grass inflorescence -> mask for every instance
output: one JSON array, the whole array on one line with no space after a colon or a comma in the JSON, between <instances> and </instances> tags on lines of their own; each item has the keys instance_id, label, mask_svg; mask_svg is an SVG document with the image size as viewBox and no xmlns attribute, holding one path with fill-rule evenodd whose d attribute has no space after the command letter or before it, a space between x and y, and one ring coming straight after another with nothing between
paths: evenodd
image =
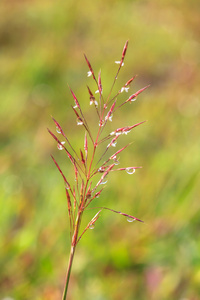
<instances>
[{"instance_id":1,"label":"grass inflorescence","mask_svg":"<svg viewBox=\"0 0 200 300\"><path fill-rule=\"evenodd\" d=\"M58 121L52 117L56 127L56 132L62 137L58 138L52 131L48 130L51 135L56 142L58 150L64 150L74 169L73 186L71 183L71 178L68 180L53 156L51 156L55 164L63 178L64 182L68 208L68 212L70 228L71 248L64 290L62 300L66 299L71 270L76 247L85 232L90 228L94 228L95 223L100 217L102 210L107 210L126 217L129 222L135 221L144 222L137 217L106 207L96 207L97 212L82 232L80 232L81 219L85 210L89 208L91 202L102 194L109 175L114 171L125 171L129 174L133 174L139 167L135 166L123 167L118 168L119 162L119 154L129 146L128 144L108 156L108 150L113 147L116 147L117 141L121 135L126 135L132 130L146 121L131 125L117 128L108 134L103 135L105 132L105 128L108 122L111 122L114 115L117 110L127 103L131 103L136 100L138 95L150 86L144 87L128 97L123 101L118 103L117 96L124 92L127 93L132 82L136 76L134 76L126 82L122 88L111 98L112 92L121 69L124 65L124 61L128 45L127 40L122 52L121 60L114 62L119 65L108 96L104 99L103 92L103 88L101 78L101 71L96 77L90 62L85 54L85 59L89 69L88 73L88 77L92 77L97 87L96 92L92 92L89 86L87 86L89 97L89 102L90 106L94 106L96 117L97 127L96 134L93 133L81 108L81 105L75 94L69 86L74 102L72 109L78 125L84 127L83 146L79 151L73 147ZM101 154L97 153L97 149L100 145L104 147ZM100 175L100 179L95 179Z\"/></svg>"}]
</instances>

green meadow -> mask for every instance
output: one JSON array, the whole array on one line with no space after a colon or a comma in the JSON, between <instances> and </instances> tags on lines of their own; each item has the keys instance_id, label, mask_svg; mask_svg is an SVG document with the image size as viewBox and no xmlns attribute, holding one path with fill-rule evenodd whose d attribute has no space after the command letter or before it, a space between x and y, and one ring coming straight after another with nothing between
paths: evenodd
<instances>
[{"instance_id":1,"label":"green meadow","mask_svg":"<svg viewBox=\"0 0 200 300\"><path fill-rule=\"evenodd\" d=\"M78 245L71 275L68 300L97 300L198 300L200 296L200 101L200 33L199 28L200 4L198 0L185 1L181 0L97 0L93 1L51 0L0 0L0 183L0 300L61 300L70 248L67 202L62 178L52 161L50 153L56 158L69 180L74 181L73 170L65 154L57 149L56 143L48 133L47 128L56 134L51 115L61 124L67 136L75 148L79 150L84 145L84 129L76 124L76 119L71 107L74 102L68 86L74 91L92 127L95 122L95 110L90 105L86 84L95 92L95 86L91 77L87 77L88 68L83 53L87 55L96 74L101 70L103 95L108 95L118 67L114 62L120 60L124 43L129 40L127 53L113 92L117 92L132 76L137 75L128 93L123 92L117 100L121 101L148 84L151 86L138 96L137 100L118 109L107 129L111 131L121 126L129 126L142 121L147 121L120 139L114 151L131 142L126 150L120 154L120 167L143 166L130 176L125 172L114 172L110 174L105 189L92 206L103 206L130 214L145 221L129 223L125 217L108 211L103 211L93 230L88 230ZM84 212L83 229L98 210L93 209Z\"/></svg>"}]
</instances>

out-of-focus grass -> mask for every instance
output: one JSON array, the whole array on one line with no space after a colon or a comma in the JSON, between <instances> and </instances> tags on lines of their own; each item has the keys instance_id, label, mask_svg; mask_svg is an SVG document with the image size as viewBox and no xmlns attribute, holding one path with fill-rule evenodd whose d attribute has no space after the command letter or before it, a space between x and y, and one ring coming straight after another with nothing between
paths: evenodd
<instances>
[{"instance_id":1,"label":"out-of-focus grass","mask_svg":"<svg viewBox=\"0 0 200 300\"><path fill-rule=\"evenodd\" d=\"M80 136L70 109L72 102L67 83L71 86L89 114L89 109L86 86L91 80L86 78L87 68L83 58L84 51L96 70L102 69L102 81L105 95L111 83L116 69L114 61L120 59L121 51L126 39L130 41L124 67L118 80L117 89L135 74L139 75L131 88L132 92L150 83L152 87L143 93L131 106L124 107L116 117L119 123L129 125L144 120L149 121L127 136L127 141L135 141L121 156L121 165L142 165L143 169L132 176L121 173L110 176L108 186L97 205L103 205L130 213L144 220L145 224L129 224L120 216L105 211L93 231L88 232L81 241L76 257L72 274L69 299L136 299L198 299L200 292L199 228L200 224L199 183L200 148L199 135L200 122L199 79L200 44L199 35L199 1L90 1L0 1L0 80L1 90L0 113L1 120L0 169L1 184L0 197L1 225L0 252L0 298L27 299L60 299L63 286L69 248L67 210L62 181L48 154L53 153L65 167L66 175L70 177L70 170L64 155L57 153L55 144L47 134L46 127L54 128L50 118L51 114L60 121L74 144L80 143ZM94 214L92 210L86 217L85 222Z\"/></svg>"}]
</instances>

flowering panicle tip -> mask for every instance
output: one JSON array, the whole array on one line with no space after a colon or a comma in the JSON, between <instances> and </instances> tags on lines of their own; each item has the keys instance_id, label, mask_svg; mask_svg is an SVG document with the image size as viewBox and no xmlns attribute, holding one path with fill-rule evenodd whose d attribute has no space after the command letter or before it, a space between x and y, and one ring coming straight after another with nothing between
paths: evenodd
<instances>
[{"instance_id":1,"label":"flowering panicle tip","mask_svg":"<svg viewBox=\"0 0 200 300\"><path fill-rule=\"evenodd\" d=\"M128 39L125 44L123 49L122 56L121 60L123 61L127 50L128 44Z\"/></svg>"},{"instance_id":2,"label":"flowering panicle tip","mask_svg":"<svg viewBox=\"0 0 200 300\"><path fill-rule=\"evenodd\" d=\"M105 118L106 122L108 120L112 121L112 115L114 108L116 104L116 100L115 100L107 114Z\"/></svg>"},{"instance_id":3,"label":"flowering panicle tip","mask_svg":"<svg viewBox=\"0 0 200 300\"><path fill-rule=\"evenodd\" d=\"M88 73L88 77L92 75L94 80L96 81L96 79L94 73L94 72L90 63L85 54L84 55L85 59L90 71Z\"/></svg>"},{"instance_id":4,"label":"flowering panicle tip","mask_svg":"<svg viewBox=\"0 0 200 300\"><path fill-rule=\"evenodd\" d=\"M69 88L70 90L75 102L75 107L74 108L78 107L80 110L80 105L74 93L70 87Z\"/></svg>"},{"instance_id":5,"label":"flowering panicle tip","mask_svg":"<svg viewBox=\"0 0 200 300\"><path fill-rule=\"evenodd\" d=\"M56 129L58 133L62 133L63 136L63 131L59 123L51 116L51 117L54 122L56 126Z\"/></svg>"},{"instance_id":6,"label":"flowering panicle tip","mask_svg":"<svg viewBox=\"0 0 200 300\"><path fill-rule=\"evenodd\" d=\"M125 83L124 87L126 87L130 85L132 81L136 78L137 75L134 76Z\"/></svg>"},{"instance_id":7,"label":"flowering panicle tip","mask_svg":"<svg viewBox=\"0 0 200 300\"><path fill-rule=\"evenodd\" d=\"M139 90L135 93L130 96L125 102L126 103L131 101L135 101L137 96L146 89L151 85L149 85Z\"/></svg>"},{"instance_id":8,"label":"flowering panicle tip","mask_svg":"<svg viewBox=\"0 0 200 300\"><path fill-rule=\"evenodd\" d=\"M119 95L123 92L128 92L131 84L136 76L131 77L118 92L113 97L112 93L121 68L124 64L124 61L128 46L128 39L123 48L121 59L115 62L119 65L109 92L107 98L103 97L101 70L95 78L94 70L85 54L84 55L87 65L89 69L88 76L92 76L97 87L97 91L98 95L95 97L89 87L87 86L89 97L88 105L94 106L95 113L97 114L97 126L92 129L82 111L80 104L75 94L69 86L69 88L74 100L75 104L72 108L77 120L77 125L83 125L82 127L85 131L83 139L84 145L77 147L77 153L72 146L59 123L52 117L53 121L56 126L56 131L65 141L58 139L57 136L48 129L49 132L57 144L58 149L66 152L68 157L72 164L74 183L70 185L63 172L55 159L51 156L56 166L64 181L66 193L70 225L71 251L65 289L63 299L66 300L66 294L75 248L78 242L87 229L92 229L100 216L101 211L104 209L111 211L126 217L129 223L135 220L142 222L142 220L128 214L105 207L99 207L99 210L90 221L80 236L79 233L81 226L82 215L92 201L100 196L104 188L99 188L106 184L109 173L113 171L125 171L129 174L132 174L141 167L124 167L118 168L120 156L120 153L127 148L130 144L123 147L116 151L111 151L112 147L116 147L117 141L122 134L126 135L134 128L145 122L145 121L140 122L133 125L116 128L109 134L104 135L107 121L111 121L117 109L129 102L135 101L137 96L142 92L149 87L149 85L132 94L119 104L120 99ZM101 148L104 143L104 148L101 153ZM95 183L93 178L98 176ZM88 138L92 141L88 144ZM96 131L96 137L93 136Z\"/></svg>"},{"instance_id":9,"label":"flowering panicle tip","mask_svg":"<svg viewBox=\"0 0 200 300\"><path fill-rule=\"evenodd\" d=\"M122 127L117 129L109 134L112 135L110 136L114 135L118 136L122 134L126 134L128 133L134 128L144 123L145 122L147 121L143 121L141 122L140 122L131 126Z\"/></svg>"}]
</instances>

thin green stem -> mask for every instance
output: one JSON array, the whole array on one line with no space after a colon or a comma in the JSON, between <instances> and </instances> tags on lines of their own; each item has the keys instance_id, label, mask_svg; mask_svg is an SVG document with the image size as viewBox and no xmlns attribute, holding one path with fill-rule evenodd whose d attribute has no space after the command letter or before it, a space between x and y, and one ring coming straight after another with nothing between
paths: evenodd
<instances>
[{"instance_id":1,"label":"thin green stem","mask_svg":"<svg viewBox=\"0 0 200 300\"><path fill-rule=\"evenodd\" d=\"M65 286L63 294L62 300L66 300L67 296L68 286L69 286L69 282L71 271L73 260L75 252L75 249L76 245L72 245L71 248L71 250L69 260L67 273L66 278Z\"/></svg>"},{"instance_id":2,"label":"thin green stem","mask_svg":"<svg viewBox=\"0 0 200 300\"><path fill-rule=\"evenodd\" d=\"M66 277L65 286L64 288L62 300L66 300L70 277L72 266L74 256L77 243L79 228L80 228L82 213L84 212L81 210L79 210L76 221L75 225L74 232L72 239L71 246L70 256L69 259L67 272Z\"/></svg>"}]
</instances>

